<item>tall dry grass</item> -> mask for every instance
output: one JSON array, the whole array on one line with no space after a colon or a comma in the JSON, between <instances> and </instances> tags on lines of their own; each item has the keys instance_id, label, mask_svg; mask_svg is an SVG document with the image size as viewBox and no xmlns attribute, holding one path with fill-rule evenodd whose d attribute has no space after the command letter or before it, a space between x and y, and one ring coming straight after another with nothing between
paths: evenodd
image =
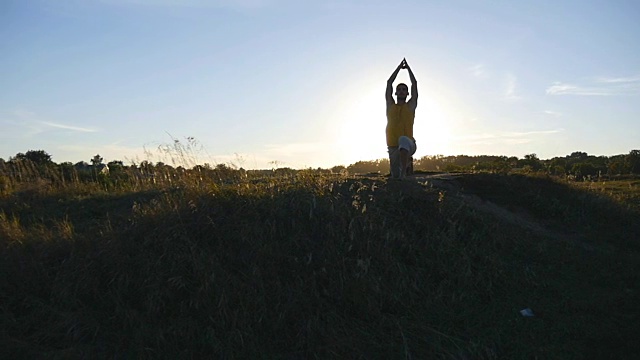
<instances>
[{"instance_id":1,"label":"tall dry grass","mask_svg":"<svg viewBox=\"0 0 640 360\"><path fill-rule=\"evenodd\" d=\"M458 358L576 358L610 356L621 358L637 353L638 309L639 257L637 212L615 202L548 178L477 174L463 176L445 186L411 182L387 183L386 178L322 174L309 170L274 176L246 173L225 167L180 169L141 165L104 176L63 174L55 181L55 170L36 169L26 163L17 175L9 175L10 188L0 199L0 343L8 357L83 358L129 357L136 358ZM529 306L537 316L524 319L518 311Z\"/></svg>"}]
</instances>

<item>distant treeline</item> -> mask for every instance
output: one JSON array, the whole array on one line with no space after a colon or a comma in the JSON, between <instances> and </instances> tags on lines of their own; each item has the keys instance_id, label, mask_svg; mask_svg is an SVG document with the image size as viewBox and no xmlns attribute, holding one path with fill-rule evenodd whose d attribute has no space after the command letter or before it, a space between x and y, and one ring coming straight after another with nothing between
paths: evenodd
<instances>
[{"instance_id":1,"label":"distant treeline","mask_svg":"<svg viewBox=\"0 0 640 360\"><path fill-rule=\"evenodd\" d=\"M385 159L357 162L348 166L335 166L329 169L314 169L296 170L289 168L284 168L257 170L246 170L233 165L221 164L214 166L208 164L185 167L169 165L161 162L153 163L145 160L138 164L126 165L121 161L116 160L105 163L101 155L95 155L89 163L82 161L77 163L65 162L59 164L52 162L50 154L43 150L30 150L25 153L20 153L6 161L0 157L0 191L11 183L46 180L53 184L62 184L82 182L99 181L108 185L119 182L160 183L171 183L184 176L209 176L226 182L254 176L293 175L301 171L341 174L357 174L376 173L385 174L389 172L389 160ZM590 155L585 152L574 152L566 156L541 161L536 154L527 154L523 158L491 155L469 156L465 155L449 156L438 155L421 157L413 160L414 171L437 172L483 172L506 173L512 172L529 173L544 173L556 176L565 176L578 180L595 177L640 174L640 150L633 150L626 154L607 156L598 156Z\"/></svg>"},{"instance_id":2,"label":"distant treeline","mask_svg":"<svg viewBox=\"0 0 640 360\"><path fill-rule=\"evenodd\" d=\"M590 176L640 174L640 150L633 150L626 154L611 156L599 156L589 155L585 152L575 152L563 157L556 157L546 160L540 160L536 154L529 154L521 158L515 157L483 155L477 156L460 155L454 156L448 156L438 155L419 158L413 161L414 171L469 172L522 172L526 173L541 172L558 176L573 176L577 179ZM343 169L351 173L364 173L377 172L384 173L389 171L389 162L387 158L373 161L359 161L346 167L333 167L333 171Z\"/></svg>"}]
</instances>

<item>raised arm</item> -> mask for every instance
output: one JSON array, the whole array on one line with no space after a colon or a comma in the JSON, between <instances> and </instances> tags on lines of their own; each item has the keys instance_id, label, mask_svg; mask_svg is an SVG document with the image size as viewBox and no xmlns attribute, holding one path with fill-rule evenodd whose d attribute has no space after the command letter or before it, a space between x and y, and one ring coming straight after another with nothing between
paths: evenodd
<instances>
[{"instance_id":1,"label":"raised arm","mask_svg":"<svg viewBox=\"0 0 640 360\"><path fill-rule=\"evenodd\" d=\"M393 95L393 83L395 80L399 72L403 67L405 63L405 62L404 58L402 61L395 70L387 81L386 91L385 96L387 104L387 105L392 104L396 103L395 102L392 95Z\"/></svg>"},{"instance_id":2,"label":"raised arm","mask_svg":"<svg viewBox=\"0 0 640 360\"><path fill-rule=\"evenodd\" d=\"M407 103L411 106L414 111L417 107L418 93L417 85L417 81L410 67L406 61L405 62L405 68L408 70L410 78L411 84L411 88L410 93L411 97Z\"/></svg>"}]
</instances>

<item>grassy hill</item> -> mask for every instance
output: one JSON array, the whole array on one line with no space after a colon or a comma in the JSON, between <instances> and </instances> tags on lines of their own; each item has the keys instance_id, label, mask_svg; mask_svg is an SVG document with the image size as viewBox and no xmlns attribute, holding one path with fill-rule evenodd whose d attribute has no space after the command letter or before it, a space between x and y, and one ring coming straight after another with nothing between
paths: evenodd
<instances>
[{"instance_id":1,"label":"grassy hill","mask_svg":"<svg viewBox=\"0 0 640 360\"><path fill-rule=\"evenodd\" d=\"M637 340L640 324L640 181L631 179L601 183L570 184L549 178L518 175L466 174L455 176L419 175L411 181L393 182L378 176L350 177L303 173L275 178L241 179L229 184L204 178L175 185L106 190L98 184L57 188L35 184L0 196L0 346L9 358L265 358L288 359L329 358L483 359L500 358L633 358L640 350ZM534 317L522 317L520 309L531 308Z\"/></svg>"}]
</instances>

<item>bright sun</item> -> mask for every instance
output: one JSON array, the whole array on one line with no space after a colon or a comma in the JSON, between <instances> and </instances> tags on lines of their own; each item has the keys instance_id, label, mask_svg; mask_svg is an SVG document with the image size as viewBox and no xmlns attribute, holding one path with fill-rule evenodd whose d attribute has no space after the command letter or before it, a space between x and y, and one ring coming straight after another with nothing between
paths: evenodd
<instances>
[{"instance_id":1,"label":"bright sun","mask_svg":"<svg viewBox=\"0 0 640 360\"><path fill-rule=\"evenodd\" d=\"M348 165L357 161L364 161L387 158L385 138L386 117L385 112L384 89L376 88L367 92L359 92L357 97L342 108L337 117L343 121L338 128L337 141L339 147L344 154L343 159ZM413 158L419 158L426 155L448 154L451 149L452 122L447 113L435 102L429 96L421 94L414 125L414 135L417 145L417 151Z\"/></svg>"}]
</instances>

